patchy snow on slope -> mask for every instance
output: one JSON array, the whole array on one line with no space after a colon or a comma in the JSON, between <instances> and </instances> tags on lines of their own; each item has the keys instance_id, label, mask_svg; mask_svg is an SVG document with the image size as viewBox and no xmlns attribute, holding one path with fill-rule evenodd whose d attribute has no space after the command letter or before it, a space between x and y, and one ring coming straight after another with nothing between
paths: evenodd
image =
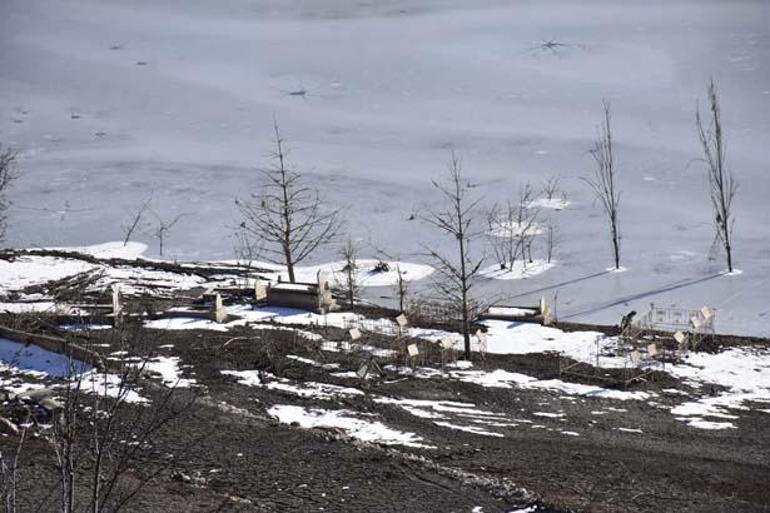
<instances>
[{"instance_id":1,"label":"patchy snow on slope","mask_svg":"<svg viewBox=\"0 0 770 513\"><path fill-rule=\"evenodd\" d=\"M381 396L372 398L376 403L393 405L403 409L412 415L421 419L427 419L440 426L486 436L503 437L502 433L490 430L493 427L504 428L517 427L518 423L510 420L505 414L477 408L475 404L455 401L440 401L385 397Z\"/></svg>"},{"instance_id":2,"label":"patchy snow on slope","mask_svg":"<svg viewBox=\"0 0 770 513\"><path fill-rule=\"evenodd\" d=\"M413 433L403 432L392 429L378 421L365 420L356 417L354 412L346 410L327 410L288 405L275 405L266 412L283 423L288 424L296 423L301 427L306 429L319 427L336 428L343 430L350 436L361 441L386 445L401 445L416 448L433 448L423 443L423 439Z\"/></svg>"},{"instance_id":3,"label":"patchy snow on slope","mask_svg":"<svg viewBox=\"0 0 770 513\"><path fill-rule=\"evenodd\" d=\"M0 293L20 289L54 280L59 280L74 275L99 268L99 266L80 260L62 258L58 257L25 255L16 257L12 260L0 260Z\"/></svg>"},{"instance_id":4,"label":"patchy snow on slope","mask_svg":"<svg viewBox=\"0 0 770 513\"><path fill-rule=\"evenodd\" d=\"M0 337L0 363L7 368L15 368L22 372L26 372L36 376L68 377L78 373L91 370L91 366L62 354L46 350L33 344L26 344Z\"/></svg>"},{"instance_id":5,"label":"patchy snow on slope","mask_svg":"<svg viewBox=\"0 0 770 513\"><path fill-rule=\"evenodd\" d=\"M89 372L84 373L80 379L80 389L87 393L120 400L129 403L149 403L149 400L141 396L132 386L128 386L119 375L108 373L103 373L93 370ZM77 382L70 384L71 388L77 386Z\"/></svg>"},{"instance_id":6,"label":"patchy snow on slope","mask_svg":"<svg viewBox=\"0 0 770 513\"><path fill-rule=\"evenodd\" d=\"M229 370L222 370L221 374L235 377L241 385L256 387L263 387L268 389L281 391L305 398L313 398L325 400L331 400L343 396L360 396L365 394L359 389L309 381L297 382L276 376L268 372L261 372L257 370L245 370L241 371Z\"/></svg>"},{"instance_id":7,"label":"patchy snow on slope","mask_svg":"<svg viewBox=\"0 0 770 513\"><path fill-rule=\"evenodd\" d=\"M180 358L176 357L159 356L144 362L144 370L159 375L164 385L169 387L184 388L188 388L196 385L195 379L183 378L181 376L182 372L179 366Z\"/></svg>"},{"instance_id":8,"label":"patchy snow on slope","mask_svg":"<svg viewBox=\"0 0 770 513\"><path fill-rule=\"evenodd\" d=\"M731 348L716 354L692 352L685 357L684 363L667 367L667 372L697 387L707 383L719 385L728 389L715 396L707 396L691 401L687 401L671 409L671 413L692 426L707 429L723 429L734 427L731 423L716 423L704 421L703 417L730 419L739 418L734 412L748 409L747 403L770 401L770 351L766 349Z\"/></svg>"},{"instance_id":9,"label":"patchy snow on slope","mask_svg":"<svg viewBox=\"0 0 770 513\"><path fill-rule=\"evenodd\" d=\"M498 264L487 267L481 270L479 274L484 278L502 280L514 280L525 279L533 277L543 273L554 267L555 263L546 261L542 259L533 259L533 262L526 262L521 260L517 260L512 267L507 267L501 270Z\"/></svg>"}]
</instances>

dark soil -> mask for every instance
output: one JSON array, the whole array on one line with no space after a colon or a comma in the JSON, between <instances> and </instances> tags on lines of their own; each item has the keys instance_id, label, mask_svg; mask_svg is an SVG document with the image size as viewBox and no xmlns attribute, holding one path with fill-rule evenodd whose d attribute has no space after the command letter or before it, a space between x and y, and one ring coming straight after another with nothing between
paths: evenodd
<instances>
[{"instance_id":1,"label":"dark soil","mask_svg":"<svg viewBox=\"0 0 770 513\"><path fill-rule=\"evenodd\" d=\"M540 390L487 388L454 380L407 378L387 372L383 379L366 382L332 376L328 370L287 358L287 354L340 365L335 371L356 370L363 354L321 351L319 342L310 342L281 330L255 332L245 328L224 333L204 331L156 331L137 328L130 337L117 337L107 331L88 334L105 355L120 349L141 355L151 347L158 354L181 357L185 377L194 378L200 387L177 392L182 395L200 394L196 404L161 431L145 455L147 465L138 464L130 471L137 479L170 453L172 462L136 496L127 511L144 512L313 512L470 512L481 506L484 513L507 512L535 504L539 511L632 512L770 512L770 414L742 411L735 430L713 431L694 429L675 419L666 408L683 399L662 389L689 389L662 372L630 384L629 389L656 392L650 401L619 401L571 396ZM353 441L334 429L305 429L277 423L265 411L275 404L346 410L369 414L390 428L417 434L434 448L387 447ZM473 403L477 408L505 415L518 425L497 428L504 437L485 436L436 425L432 420L412 415L398 405L374 402L374 396ZM51 450L42 438L31 438L22 456L21 511L53 511L57 494ZM297 382L314 381L362 388L367 394L328 400L301 397L281 391L241 385L220 371L261 369ZM475 368L504 369L546 379L559 377L555 355L487 355ZM584 366L578 376L561 375L561 380L606 385L600 377L613 371ZM328 329L323 332L328 339L344 339L344 331ZM13 436L0 439L3 455L14 446ZM366 344L388 345L387 337L367 337ZM537 413L563 415L551 418Z\"/></svg>"}]
</instances>

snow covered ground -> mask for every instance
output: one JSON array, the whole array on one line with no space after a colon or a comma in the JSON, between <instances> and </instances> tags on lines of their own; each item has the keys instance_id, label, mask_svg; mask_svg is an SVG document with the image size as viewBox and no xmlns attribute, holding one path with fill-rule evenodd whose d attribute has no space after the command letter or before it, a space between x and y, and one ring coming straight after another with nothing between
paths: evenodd
<instances>
[{"instance_id":1,"label":"snow covered ground","mask_svg":"<svg viewBox=\"0 0 770 513\"><path fill-rule=\"evenodd\" d=\"M4 0L0 8L0 142L22 151L7 244L15 247L83 245L118 239L129 212L152 193L161 216L185 215L166 240L171 258L232 259L232 232L238 221L233 200L257 184L255 167L264 164L273 116L277 116L293 150L292 159L332 202L344 208L351 236L385 249L400 260L417 261L421 242L444 247L452 243L410 217L413 212L434 202L430 179L442 175L450 146L462 157L465 170L487 206L496 200L513 199L525 181L537 186L550 176L559 176L570 203L561 210L541 209L559 224L558 266L525 280L490 280L482 287L523 304L556 294L560 318L614 323L629 310L645 311L647 303L697 308L706 303L717 308L717 326L720 331L767 335L770 264L767 257L767 141L770 134L770 4L762 0L666 1L524 1L397 0L393 2L233 0L226 3L135 0ZM730 165L741 185L736 203L735 261L744 274L725 277L721 260L710 261L711 221L703 170L691 160L699 156L694 128L695 99L704 96L707 77L714 76L720 86ZM588 150L604 97L613 102L617 161L623 193L620 211L624 273L606 273L611 254L604 222L580 178L591 168ZM311 264L336 260L337 248L328 247ZM139 237L156 248L148 226ZM566 46L543 47L549 39Z\"/></svg>"}]
</instances>

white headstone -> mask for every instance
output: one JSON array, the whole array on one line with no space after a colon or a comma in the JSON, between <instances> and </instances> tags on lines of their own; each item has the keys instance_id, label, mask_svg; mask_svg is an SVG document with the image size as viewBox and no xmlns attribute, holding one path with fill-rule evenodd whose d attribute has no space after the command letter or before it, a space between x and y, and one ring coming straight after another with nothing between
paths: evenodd
<instances>
[{"instance_id":1,"label":"white headstone","mask_svg":"<svg viewBox=\"0 0 770 513\"><path fill-rule=\"evenodd\" d=\"M631 364L635 367L639 366L641 362L641 356L639 352L640 351L634 350L629 355Z\"/></svg>"},{"instance_id":2,"label":"white headstone","mask_svg":"<svg viewBox=\"0 0 770 513\"><path fill-rule=\"evenodd\" d=\"M691 317L690 321L693 327L696 329L700 328L703 323L702 322L698 317L694 316L692 317Z\"/></svg>"},{"instance_id":3,"label":"white headstone","mask_svg":"<svg viewBox=\"0 0 770 513\"><path fill-rule=\"evenodd\" d=\"M255 302L261 302L267 299L267 288L265 284L259 279L255 279Z\"/></svg>"},{"instance_id":4,"label":"white headstone","mask_svg":"<svg viewBox=\"0 0 770 513\"><path fill-rule=\"evenodd\" d=\"M410 357L414 357L418 355L419 353L418 347L417 344L409 344L407 348L408 354Z\"/></svg>"},{"instance_id":5,"label":"white headstone","mask_svg":"<svg viewBox=\"0 0 770 513\"><path fill-rule=\"evenodd\" d=\"M120 293L118 284L112 284L112 314L117 318L122 312L122 307L120 301Z\"/></svg>"},{"instance_id":6,"label":"white headstone","mask_svg":"<svg viewBox=\"0 0 770 513\"><path fill-rule=\"evenodd\" d=\"M685 334L681 331L677 331L674 335L674 338L676 342L680 345L684 344L687 340L687 335Z\"/></svg>"},{"instance_id":7,"label":"white headstone","mask_svg":"<svg viewBox=\"0 0 770 513\"><path fill-rule=\"evenodd\" d=\"M545 298L546 297L541 297L540 304L540 309L544 325L551 325L554 321L552 311Z\"/></svg>"},{"instance_id":8,"label":"white headstone","mask_svg":"<svg viewBox=\"0 0 770 513\"><path fill-rule=\"evenodd\" d=\"M399 327L403 328L407 326L408 325L408 321L407 317L403 314L401 314L395 318L396 321Z\"/></svg>"},{"instance_id":9,"label":"white headstone","mask_svg":"<svg viewBox=\"0 0 770 513\"><path fill-rule=\"evenodd\" d=\"M360 330L357 328L353 328L349 330L349 335L352 341L355 341L361 338L362 335Z\"/></svg>"},{"instance_id":10,"label":"white headstone","mask_svg":"<svg viewBox=\"0 0 770 513\"><path fill-rule=\"evenodd\" d=\"M701 312L706 320L710 319L714 314L712 309L707 306L704 306L701 310Z\"/></svg>"},{"instance_id":11,"label":"white headstone","mask_svg":"<svg viewBox=\"0 0 770 513\"><path fill-rule=\"evenodd\" d=\"M659 354L658 353L658 349L655 343L647 345L647 351L650 357L654 357Z\"/></svg>"},{"instance_id":12,"label":"white headstone","mask_svg":"<svg viewBox=\"0 0 770 513\"><path fill-rule=\"evenodd\" d=\"M227 319L227 312L223 304L221 296L218 292L214 297L214 301L212 309L212 314L213 320L217 323L224 323Z\"/></svg>"},{"instance_id":13,"label":"white headstone","mask_svg":"<svg viewBox=\"0 0 770 513\"><path fill-rule=\"evenodd\" d=\"M367 376L369 372L369 366L368 362L364 362L357 370L356 372L357 376L361 379L366 379Z\"/></svg>"}]
</instances>

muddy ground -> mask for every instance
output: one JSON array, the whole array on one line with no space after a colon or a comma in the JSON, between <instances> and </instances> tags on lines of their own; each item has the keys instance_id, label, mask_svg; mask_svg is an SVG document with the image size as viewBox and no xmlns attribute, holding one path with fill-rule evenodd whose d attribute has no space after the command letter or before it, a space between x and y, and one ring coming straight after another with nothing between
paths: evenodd
<instances>
[{"instance_id":1,"label":"muddy ground","mask_svg":"<svg viewBox=\"0 0 770 513\"><path fill-rule=\"evenodd\" d=\"M508 512L531 506L533 511L638 512L770 512L770 414L753 411L742 412L734 429L716 431L696 429L676 420L666 408L681 398L670 389L689 390L687 386L662 373L630 385L633 390L655 391L658 395L650 401L586 398L542 390L489 388L449 379L408 377L387 369L387 364L402 361L381 361L386 375L375 380L331 376L330 370L285 357L292 354L323 364L337 364L335 372L357 370L364 354L324 351L320 343L297 338L291 331L255 331L245 328L228 332L139 330L142 342L128 352L138 354L150 346L159 354L181 357L184 378L194 378L199 386L174 392L180 405L193 393L197 401L162 430L131 471L138 477L157 467L159 473L131 502L128 512L238 511L429 512ZM391 428L418 435L431 449L358 442L333 429L303 429L278 422L266 412L272 405L293 405L331 410L344 409L370 415ZM57 497L52 454L43 438L30 438L22 456L20 511L53 511ZM502 436L490 436L452 429L406 411L397 401L405 399L472 403L502 422L489 429ZM320 382L359 388L366 393L323 400L259 386L246 386L220 371L261 369L295 383ZM475 368L520 372L543 379L558 377L558 364L551 355L476 356ZM110 335L97 331L88 334L92 343L110 343ZM465 421L459 413L445 413L440 421L457 425ZM341 341L345 335L339 330L323 330L323 338ZM386 337L370 336L363 342L387 346ZM14 437L3 437L0 446L5 454L13 445ZM590 377L560 376L564 380L591 383ZM118 349L98 347L106 355ZM394 398L390 404L375 398Z\"/></svg>"}]
</instances>

